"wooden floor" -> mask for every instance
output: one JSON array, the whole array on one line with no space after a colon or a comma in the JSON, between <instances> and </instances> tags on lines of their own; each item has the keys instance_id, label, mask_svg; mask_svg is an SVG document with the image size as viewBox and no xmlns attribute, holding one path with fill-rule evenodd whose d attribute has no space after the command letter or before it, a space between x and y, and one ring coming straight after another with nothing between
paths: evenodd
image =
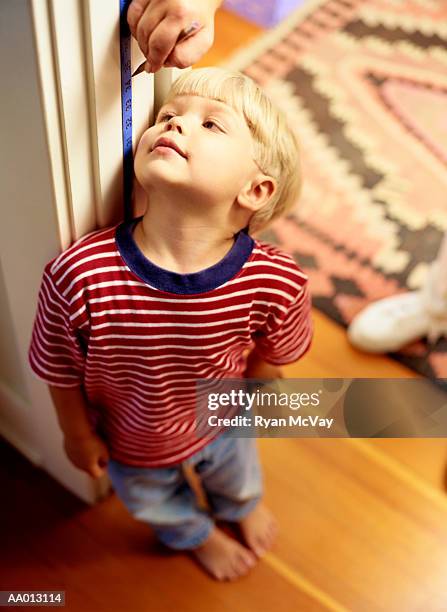
<instances>
[{"instance_id":1,"label":"wooden floor","mask_svg":"<svg viewBox=\"0 0 447 612\"><path fill-rule=\"evenodd\" d=\"M206 577L187 555L167 553L158 547L147 527L132 520L114 494L92 507L83 504L5 444L0 444L0 478L3 494L0 527L0 589L66 589L67 610L75 612L188 612L291 612L332 610L406 612L438 612L447 610L447 496L445 489L446 444L444 439L400 440L262 439L259 444L265 473L267 502L279 519L281 530L276 548L249 576L235 584L219 584ZM315 311L316 334L312 350L298 364L284 368L287 377L414 377L413 373L387 358L362 355L350 347L343 330ZM217 63L238 46L260 34L260 30L221 10L217 20L215 48L201 61L202 66Z\"/></svg>"}]
</instances>

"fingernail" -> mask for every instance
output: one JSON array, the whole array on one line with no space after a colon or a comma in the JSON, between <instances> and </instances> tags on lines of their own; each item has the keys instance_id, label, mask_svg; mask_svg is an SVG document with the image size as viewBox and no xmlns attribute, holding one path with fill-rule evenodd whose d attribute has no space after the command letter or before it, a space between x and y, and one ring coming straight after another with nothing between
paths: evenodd
<instances>
[{"instance_id":1,"label":"fingernail","mask_svg":"<svg viewBox=\"0 0 447 612\"><path fill-rule=\"evenodd\" d=\"M148 60L146 63L145 70L146 72L151 73L152 71L152 66L150 62Z\"/></svg>"}]
</instances>

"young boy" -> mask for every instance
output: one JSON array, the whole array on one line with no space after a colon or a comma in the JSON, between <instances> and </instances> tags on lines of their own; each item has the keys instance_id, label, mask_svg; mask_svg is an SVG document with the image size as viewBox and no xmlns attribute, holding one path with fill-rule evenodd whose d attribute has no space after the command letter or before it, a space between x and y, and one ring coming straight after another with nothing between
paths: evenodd
<instances>
[{"instance_id":1,"label":"young boy","mask_svg":"<svg viewBox=\"0 0 447 612\"><path fill-rule=\"evenodd\" d=\"M45 267L29 356L33 371L49 385L64 437L66 453L75 466L98 478L107 469L116 492L133 515L151 525L160 540L171 548L192 550L201 564L217 579L228 580L245 574L274 541L276 522L261 502L260 470L254 441L221 435L213 439L194 435L195 381L201 378L239 378L257 371L263 363L278 365L298 360L310 346L312 329L307 278L287 253L249 236L292 207L298 197L300 182L297 142L284 117L252 80L242 74L217 68L203 68L184 73L173 85L154 125L142 135L135 157L135 176L147 195L148 207L143 217L86 235ZM209 498L211 515L198 508L184 472L187 466L194 467ZM240 527L246 547L216 527L214 519L236 522Z\"/></svg>"}]
</instances>

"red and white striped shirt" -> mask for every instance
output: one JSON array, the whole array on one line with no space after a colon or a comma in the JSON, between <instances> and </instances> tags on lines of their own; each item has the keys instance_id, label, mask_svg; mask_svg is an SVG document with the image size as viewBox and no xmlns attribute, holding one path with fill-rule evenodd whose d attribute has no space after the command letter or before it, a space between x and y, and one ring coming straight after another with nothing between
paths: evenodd
<instances>
[{"instance_id":1,"label":"red and white striped shirt","mask_svg":"<svg viewBox=\"0 0 447 612\"><path fill-rule=\"evenodd\" d=\"M162 269L145 258L132 237L138 219L86 235L48 264L44 271L29 355L30 364L35 374L48 384L67 388L83 385L90 406L113 459L126 464L149 467L166 466L181 462L210 442L194 434L195 399L195 380L200 379L242 378L245 366L244 352L255 345L266 361L275 364L291 363L301 357L310 346L312 331L308 279L291 257L272 245L253 239L243 231L238 234L231 250L221 261L204 271L184 275Z\"/></svg>"}]
</instances>

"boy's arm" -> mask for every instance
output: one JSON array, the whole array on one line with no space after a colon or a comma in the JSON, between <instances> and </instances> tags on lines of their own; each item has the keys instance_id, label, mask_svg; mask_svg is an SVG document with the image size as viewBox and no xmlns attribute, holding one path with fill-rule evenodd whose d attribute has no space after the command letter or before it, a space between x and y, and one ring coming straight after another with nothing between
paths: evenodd
<instances>
[{"instance_id":1,"label":"boy's arm","mask_svg":"<svg viewBox=\"0 0 447 612\"><path fill-rule=\"evenodd\" d=\"M304 355L311 345L313 333L313 322L311 316L311 300L308 282L307 279L301 290L292 303L285 308L281 317L275 317L280 320L266 332L255 334L255 349L249 356L248 367L265 370L269 368L275 368L280 372L279 366L295 362ZM277 377L282 378L281 374L269 376L272 378ZM246 378L250 377L245 373Z\"/></svg>"},{"instance_id":2,"label":"boy's arm","mask_svg":"<svg viewBox=\"0 0 447 612\"><path fill-rule=\"evenodd\" d=\"M88 405L83 392L82 381L85 362L85 352L70 317L70 305L60 291L52 271L54 260L46 265L43 275L38 300L38 304L29 351L29 363L36 376L47 383L56 410L59 423L64 435L64 446L66 453L73 464L96 478L102 475L108 459L107 446L93 430L88 417Z\"/></svg>"},{"instance_id":3,"label":"boy's arm","mask_svg":"<svg viewBox=\"0 0 447 612\"><path fill-rule=\"evenodd\" d=\"M246 369L244 373L244 378L259 379L272 379L283 378L283 374L281 368L278 366L271 364L264 360L255 346L248 355Z\"/></svg>"},{"instance_id":4,"label":"boy's arm","mask_svg":"<svg viewBox=\"0 0 447 612\"><path fill-rule=\"evenodd\" d=\"M59 424L63 432L66 437L89 437L93 432L88 417L87 406L81 386L75 387L65 388L48 385L52 400L56 409Z\"/></svg>"},{"instance_id":5,"label":"boy's arm","mask_svg":"<svg viewBox=\"0 0 447 612\"><path fill-rule=\"evenodd\" d=\"M88 407L81 386L68 388L64 388L48 385L53 402L55 406L59 423L64 435L64 447L67 454L72 463L81 470L85 471L95 478L100 477L105 471L105 467L109 458L107 447L101 439L93 430L88 417Z\"/></svg>"}]
</instances>

